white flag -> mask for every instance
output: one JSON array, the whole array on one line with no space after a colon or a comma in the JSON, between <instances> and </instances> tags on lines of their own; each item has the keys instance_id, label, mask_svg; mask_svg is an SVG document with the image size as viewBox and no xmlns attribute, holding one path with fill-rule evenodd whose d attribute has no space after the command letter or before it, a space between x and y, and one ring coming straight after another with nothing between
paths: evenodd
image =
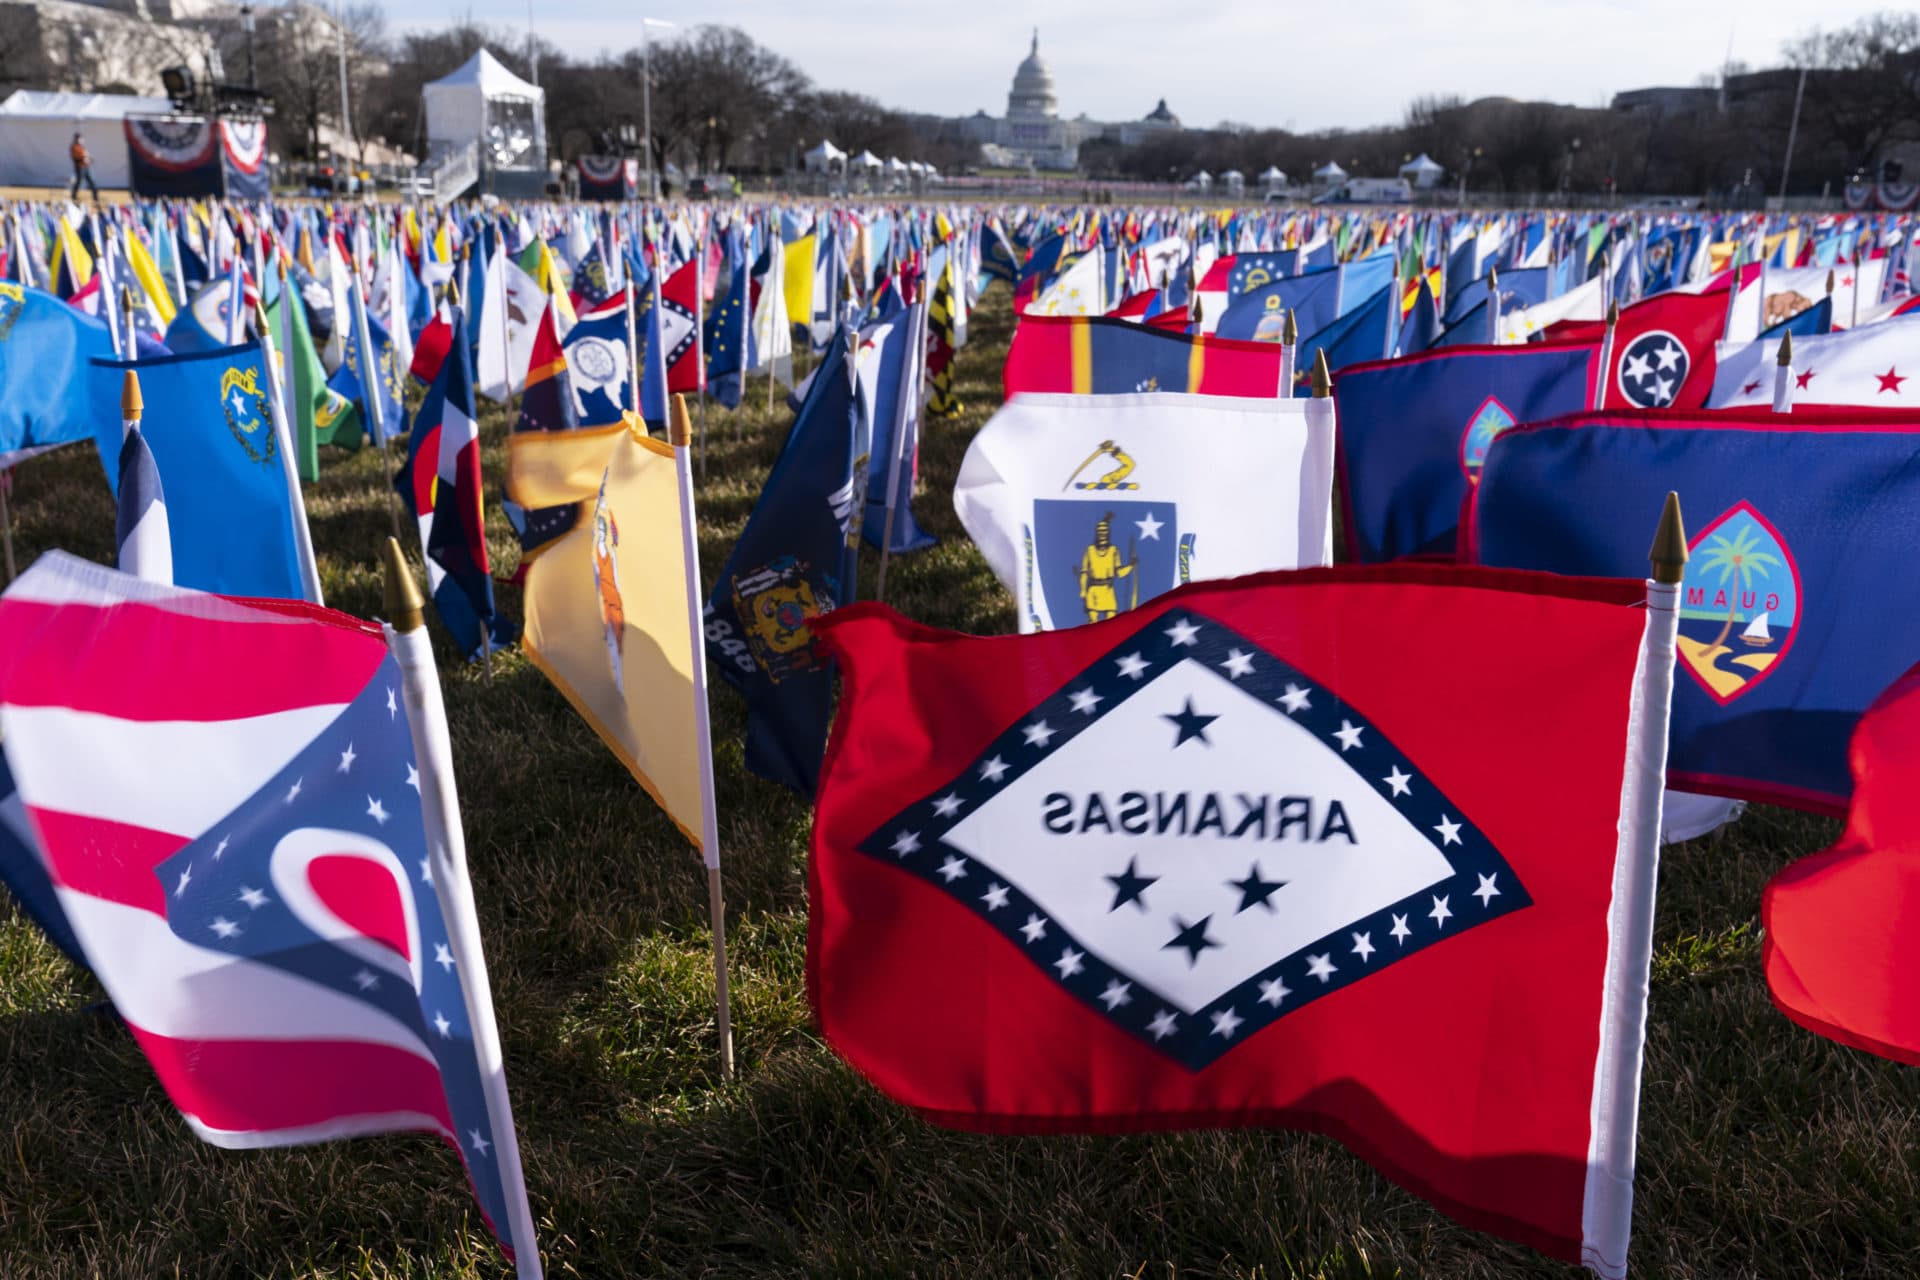
<instances>
[{"instance_id":1,"label":"white flag","mask_svg":"<svg viewBox=\"0 0 1920 1280\"><path fill-rule=\"evenodd\" d=\"M1105 310L1103 294L1102 253L1096 250L1081 256L1047 288L1045 292L1026 308L1028 314L1071 316L1102 315Z\"/></svg>"},{"instance_id":2,"label":"white flag","mask_svg":"<svg viewBox=\"0 0 1920 1280\"><path fill-rule=\"evenodd\" d=\"M1268 400L1166 393L1122 395L1019 394L1000 408L970 444L955 488L955 510L1001 582L1016 594L1022 633L1069 627L1126 612L1185 582L1330 563L1334 417L1332 400Z\"/></svg>"},{"instance_id":3,"label":"white flag","mask_svg":"<svg viewBox=\"0 0 1920 1280\"><path fill-rule=\"evenodd\" d=\"M1598 276L1556 297L1535 305L1501 312L1499 342L1503 344L1519 344L1527 342L1533 335L1562 320L1604 320L1602 297L1602 278Z\"/></svg>"},{"instance_id":4,"label":"white flag","mask_svg":"<svg viewBox=\"0 0 1920 1280\"><path fill-rule=\"evenodd\" d=\"M1920 315L1898 317L1856 329L1822 335L1795 336L1792 347L1792 395L1795 406L1827 405L1900 408L1920 407ZM1771 338L1740 344L1719 344L1714 386L1706 407L1717 408L1772 404L1780 340Z\"/></svg>"}]
</instances>

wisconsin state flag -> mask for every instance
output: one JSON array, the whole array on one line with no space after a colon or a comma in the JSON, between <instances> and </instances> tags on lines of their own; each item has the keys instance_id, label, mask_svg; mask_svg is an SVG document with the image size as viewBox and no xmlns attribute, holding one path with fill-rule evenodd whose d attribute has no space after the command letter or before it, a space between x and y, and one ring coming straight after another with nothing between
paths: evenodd
<instances>
[{"instance_id":1,"label":"wisconsin state flag","mask_svg":"<svg viewBox=\"0 0 1920 1280\"><path fill-rule=\"evenodd\" d=\"M879 605L856 604L814 622L845 678L818 800L810 872L809 993L828 1041L882 1090L942 1125L994 1132L1089 1132L1274 1124L1326 1133L1458 1219L1616 1276L1624 1267L1632 1156L1609 1107L1634 1107L1636 1084L1598 1096L1600 1062L1637 1064L1642 1011L1629 975L1607 996L1606 973L1636 953L1643 993L1646 945L1608 918L1620 863L1624 746L1648 595L1641 583L1419 566L1284 572L1184 587L1111 621L1033 636L977 638L924 628Z\"/></svg>"}]
</instances>

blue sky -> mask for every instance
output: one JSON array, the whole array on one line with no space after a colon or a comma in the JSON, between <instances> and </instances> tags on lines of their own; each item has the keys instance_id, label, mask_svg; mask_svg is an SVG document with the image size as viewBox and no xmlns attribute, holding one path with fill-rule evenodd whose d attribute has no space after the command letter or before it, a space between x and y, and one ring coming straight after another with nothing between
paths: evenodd
<instances>
[{"instance_id":1,"label":"blue sky","mask_svg":"<svg viewBox=\"0 0 1920 1280\"><path fill-rule=\"evenodd\" d=\"M943 114L1002 113L1009 82L1038 21L1042 53L1053 70L1062 113L1104 120L1141 117L1163 96L1188 125L1209 126L1224 120L1303 130L1396 122L1412 96L1432 92L1603 105L1617 90L1659 84L1690 84L1731 56L1758 67L1778 62L1781 43L1818 23L1832 28L1891 5L1891 0L1829 0L1818 6L1774 0L1707 6L1692 0L1367 0L1307 5L1284 0L1214 0L1145 4L1130 0L973 0L951 5L873 0L851 5L794 4L791 0L559 0L534 0L536 31L572 55L590 56L639 44L641 13L684 26L713 21L738 26L794 62L821 86L864 93L894 107ZM527 0L382 0L394 28L434 27L470 12L480 22L526 30Z\"/></svg>"}]
</instances>

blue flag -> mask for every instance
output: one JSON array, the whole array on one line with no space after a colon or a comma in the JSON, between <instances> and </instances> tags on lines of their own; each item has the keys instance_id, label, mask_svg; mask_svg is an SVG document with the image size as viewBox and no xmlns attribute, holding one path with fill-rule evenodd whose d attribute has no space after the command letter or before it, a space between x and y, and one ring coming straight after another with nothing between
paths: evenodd
<instances>
[{"instance_id":1,"label":"blue flag","mask_svg":"<svg viewBox=\"0 0 1920 1280\"><path fill-rule=\"evenodd\" d=\"M1412 309L1407 312L1402 322L1398 342L1398 354L1405 356L1419 354L1436 346L1441 336L1441 327L1438 306L1428 280L1423 277Z\"/></svg>"},{"instance_id":2,"label":"blue flag","mask_svg":"<svg viewBox=\"0 0 1920 1280\"><path fill-rule=\"evenodd\" d=\"M89 360L114 357L111 338L106 326L40 289L0 283L0 466L8 456L92 438L95 430L87 396L75 393L85 382ZM115 454L117 459L118 443L116 421Z\"/></svg>"},{"instance_id":3,"label":"blue flag","mask_svg":"<svg viewBox=\"0 0 1920 1280\"><path fill-rule=\"evenodd\" d=\"M1348 559L1372 564L1412 556L1452 556L1460 516L1493 438L1515 425L1584 410L1590 403L1591 366L1597 366L1597 344L1533 344L1434 351L1421 356L1369 363L1343 370L1334 383L1337 417L1336 467Z\"/></svg>"},{"instance_id":4,"label":"blue flag","mask_svg":"<svg viewBox=\"0 0 1920 1280\"><path fill-rule=\"evenodd\" d=\"M1920 654L1920 613L1912 586L1910 531L1920 523L1920 476L1911 463L1920 447L1920 416L1823 410L1778 415L1762 410L1588 415L1511 432L1492 447L1483 470L1475 518L1475 548L1482 563L1568 574L1644 576L1649 532L1669 489L1679 492L1691 551L1683 578L1668 770L1671 784L1688 789L1842 815L1851 789L1846 747L1863 710Z\"/></svg>"},{"instance_id":5,"label":"blue flag","mask_svg":"<svg viewBox=\"0 0 1920 1280\"><path fill-rule=\"evenodd\" d=\"M866 486L867 502L862 534L869 546L880 549L886 536L886 493L899 431L908 433L896 488L891 552L895 554L923 550L937 542L918 526L911 505L920 406L914 375L923 353L914 351L915 315L910 309L898 308L862 331L861 381L868 389L871 445Z\"/></svg>"},{"instance_id":6,"label":"blue flag","mask_svg":"<svg viewBox=\"0 0 1920 1280\"><path fill-rule=\"evenodd\" d=\"M1398 326L1398 286L1390 282L1378 289L1361 305L1311 336L1302 331L1296 354L1295 395L1310 395L1310 376L1318 353L1324 351L1329 369L1335 371L1356 363L1379 359L1386 355L1389 340Z\"/></svg>"},{"instance_id":7,"label":"blue flag","mask_svg":"<svg viewBox=\"0 0 1920 1280\"><path fill-rule=\"evenodd\" d=\"M748 262L736 235L730 237L724 278L727 282L724 293L718 294L704 319L702 348L706 364L707 395L728 409L738 408L742 397L744 370L749 367Z\"/></svg>"},{"instance_id":8,"label":"blue flag","mask_svg":"<svg viewBox=\"0 0 1920 1280\"><path fill-rule=\"evenodd\" d=\"M563 343L577 427L609 426L619 423L632 395L632 372L628 345L626 295L624 289L604 303L582 313ZM636 343L644 333L644 326L636 324ZM641 300L650 302L650 294L643 290Z\"/></svg>"},{"instance_id":9,"label":"blue flag","mask_svg":"<svg viewBox=\"0 0 1920 1280\"><path fill-rule=\"evenodd\" d=\"M724 680L742 693L749 705L745 763L754 773L810 797L818 784L833 693L831 667L807 622L853 598L856 554L865 507L866 455L870 451L849 370L850 332L842 326L833 337L794 426L706 607L706 650Z\"/></svg>"},{"instance_id":10,"label":"blue flag","mask_svg":"<svg viewBox=\"0 0 1920 1280\"><path fill-rule=\"evenodd\" d=\"M1827 334L1832 331L1833 304L1831 295L1826 295L1812 305L1762 331L1758 336L1762 340L1776 340L1785 335L1790 334L1797 337Z\"/></svg>"},{"instance_id":11,"label":"blue flag","mask_svg":"<svg viewBox=\"0 0 1920 1280\"><path fill-rule=\"evenodd\" d=\"M398 437L405 425L404 389L408 371L400 367L389 331L371 312L366 312L368 339L378 374L374 380L381 407L381 428L387 437ZM362 362L359 320L364 307L350 307L342 363L326 381L329 388L360 408L362 425L370 436L374 433L374 422L369 408L360 368Z\"/></svg>"},{"instance_id":12,"label":"blue flag","mask_svg":"<svg viewBox=\"0 0 1920 1280\"><path fill-rule=\"evenodd\" d=\"M1518 308L1536 305L1547 300L1550 283L1548 268L1500 270L1497 276L1500 291L1499 308L1503 314ZM1443 321L1450 328L1458 324L1466 314L1488 298L1488 281L1483 275L1480 279L1463 284L1460 289L1451 294Z\"/></svg>"},{"instance_id":13,"label":"blue flag","mask_svg":"<svg viewBox=\"0 0 1920 1280\"><path fill-rule=\"evenodd\" d=\"M1285 277L1249 288L1231 300L1221 315L1215 331L1219 337L1248 340L1280 341L1286 310L1294 310L1299 334L1303 336L1323 330L1338 319L1339 281L1337 269L1330 268L1295 277Z\"/></svg>"},{"instance_id":14,"label":"blue flag","mask_svg":"<svg viewBox=\"0 0 1920 1280\"><path fill-rule=\"evenodd\" d=\"M93 359L89 376L93 432L110 485L118 492L123 435L119 398L126 369L138 373L145 407L141 430L159 474L166 477L166 510L172 548L173 581L178 585L232 595L300 599L303 593L294 533L294 511L272 416L263 353L258 341L218 350L135 361Z\"/></svg>"},{"instance_id":15,"label":"blue flag","mask_svg":"<svg viewBox=\"0 0 1920 1280\"><path fill-rule=\"evenodd\" d=\"M1236 255L1233 267L1228 275L1228 293L1229 304L1248 293L1292 276L1297 254L1293 249L1260 252L1243 252Z\"/></svg>"}]
</instances>

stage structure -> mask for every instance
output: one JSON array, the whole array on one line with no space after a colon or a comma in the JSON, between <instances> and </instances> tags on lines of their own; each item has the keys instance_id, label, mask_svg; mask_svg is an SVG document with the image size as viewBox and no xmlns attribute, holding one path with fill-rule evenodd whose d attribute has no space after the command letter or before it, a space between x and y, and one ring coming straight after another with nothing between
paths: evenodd
<instances>
[{"instance_id":1,"label":"stage structure","mask_svg":"<svg viewBox=\"0 0 1920 1280\"><path fill-rule=\"evenodd\" d=\"M208 196L248 200L266 199L270 192L270 170L267 160L265 123L259 119L173 115L130 115L124 119L125 143L130 165L131 189L139 196L190 197Z\"/></svg>"},{"instance_id":2,"label":"stage structure","mask_svg":"<svg viewBox=\"0 0 1920 1280\"><path fill-rule=\"evenodd\" d=\"M447 76L422 87L428 145L427 177L434 178L436 169L465 178L470 155L471 169L481 190L508 197L537 198L543 194L548 177L543 90L511 72L488 51L482 48L467 63ZM465 190L441 190L447 183L434 180L436 198L452 199Z\"/></svg>"}]
</instances>

